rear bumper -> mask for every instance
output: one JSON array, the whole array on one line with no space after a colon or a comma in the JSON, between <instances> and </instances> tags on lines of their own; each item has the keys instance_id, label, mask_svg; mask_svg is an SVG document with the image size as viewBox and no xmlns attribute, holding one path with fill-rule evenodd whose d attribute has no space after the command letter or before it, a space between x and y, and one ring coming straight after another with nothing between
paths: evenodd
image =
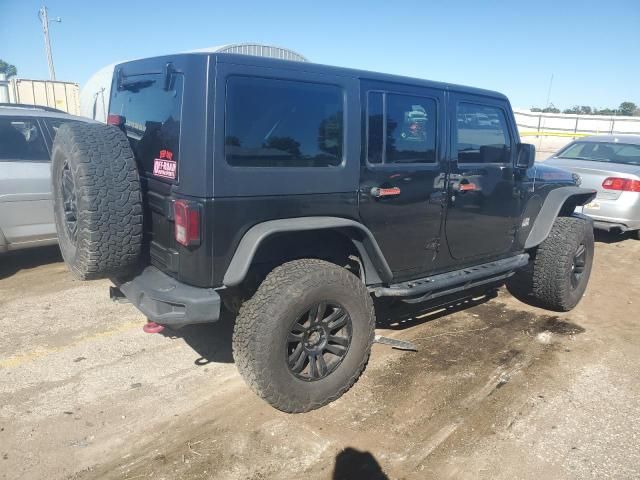
<instances>
[{"instance_id":1,"label":"rear bumper","mask_svg":"<svg viewBox=\"0 0 640 480\"><path fill-rule=\"evenodd\" d=\"M622 192L617 199L613 199L603 198L601 194L582 208L582 213L591 217L594 221L595 228L606 230L619 230L623 231L640 229L640 193L634 192Z\"/></svg>"},{"instance_id":2,"label":"rear bumper","mask_svg":"<svg viewBox=\"0 0 640 480\"><path fill-rule=\"evenodd\" d=\"M155 267L149 266L133 279L118 286L123 295L144 314L151 321L174 328L178 328L191 324L216 322L220 318L221 299L218 293L213 289L193 287L182 283L162 272Z\"/></svg>"}]
</instances>

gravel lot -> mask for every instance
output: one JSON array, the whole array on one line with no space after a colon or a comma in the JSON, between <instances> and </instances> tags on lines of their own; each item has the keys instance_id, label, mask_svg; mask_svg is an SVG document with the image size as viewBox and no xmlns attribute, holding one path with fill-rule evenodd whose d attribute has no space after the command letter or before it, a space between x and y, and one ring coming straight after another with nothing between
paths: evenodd
<instances>
[{"instance_id":1,"label":"gravel lot","mask_svg":"<svg viewBox=\"0 0 640 480\"><path fill-rule=\"evenodd\" d=\"M187 479L336 479L431 478L480 479L607 478L640 478L640 273L640 241L611 235L598 235L592 281L580 306L572 312L558 315L523 305L501 290L495 299L482 298L434 311L379 308L381 334L416 342L419 352L402 352L377 344L363 378L341 400L309 414L289 415L275 411L253 395L236 372L230 351L231 319L215 325L191 327L171 335L142 333L145 318L130 305L110 302L107 281L81 282L72 280L55 249L42 249L0 257L0 479L182 478Z\"/></svg>"}]
</instances>

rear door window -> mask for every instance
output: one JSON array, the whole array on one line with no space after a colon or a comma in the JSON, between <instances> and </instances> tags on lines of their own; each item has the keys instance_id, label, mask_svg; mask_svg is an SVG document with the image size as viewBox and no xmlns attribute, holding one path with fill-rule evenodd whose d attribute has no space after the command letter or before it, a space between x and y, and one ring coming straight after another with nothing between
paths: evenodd
<instances>
[{"instance_id":1,"label":"rear door window","mask_svg":"<svg viewBox=\"0 0 640 480\"><path fill-rule=\"evenodd\" d=\"M505 112L498 107L462 102L457 105L456 132L458 163L511 163L511 142Z\"/></svg>"},{"instance_id":2,"label":"rear door window","mask_svg":"<svg viewBox=\"0 0 640 480\"><path fill-rule=\"evenodd\" d=\"M113 83L109 114L121 116L120 121L128 137L137 160L144 173L160 180L170 182L177 179L179 168L179 147L183 89L183 74L173 73L167 84L163 74L131 75Z\"/></svg>"},{"instance_id":3,"label":"rear door window","mask_svg":"<svg viewBox=\"0 0 640 480\"><path fill-rule=\"evenodd\" d=\"M14 118L0 117L0 161L49 161L50 157L39 125L37 121L33 119L23 118Z\"/></svg>"},{"instance_id":4,"label":"rear door window","mask_svg":"<svg viewBox=\"0 0 640 480\"><path fill-rule=\"evenodd\" d=\"M437 105L435 100L430 98L410 95L381 92L368 92L368 161L372 164L391 164L406 163L422 164L436 163L436 120Z\"/></svg>"},{"instance_id":5,"label":"rear door window","mask_svg":"<svg viewBox=\"0 0 640 480\"><path fill-rule=\"evenodd\" d=\"M227 80L225 132L225 156L228 164L237 167L334 167L342 164L343 152L343 93L339 86L284 80L235 76Z\"/></svg>"}]
</instances>

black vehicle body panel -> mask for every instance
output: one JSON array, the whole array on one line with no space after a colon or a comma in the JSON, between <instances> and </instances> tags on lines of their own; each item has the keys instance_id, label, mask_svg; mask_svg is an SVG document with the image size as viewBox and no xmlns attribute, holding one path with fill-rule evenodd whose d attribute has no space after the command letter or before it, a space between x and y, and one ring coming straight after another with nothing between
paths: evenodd
<instances>
[{"instance_id":1,"label":"black vehicle body panel","mask_svg":"<svg viewBox=\"0 0 640 480\"><path fill-rule=\"evenodd\" d=\"M119 82L150 74L157 75L159 83L167 73L184 76L178 159L178 179L168 182L142 171L146 210L146 231L149 238L149 264L182 283L207 290L225 287L225 277L230 265L243 271L258 249L243 247L236 253L246 234L263 222L308 217L312 226L314 217L331 217L362 224L371 251L380 251L393 276L389 279L384 268L376 268L376 275L367 275L367 284L389 285L523 254L532 230L545 231L535 219L545 203L566 201L566 195L549 195L556 187L576 187L571 175L539 165L525 170L515 166L517 146L520 141L509 102L503 94L479 89L383 74L313 64L231 54L192 53L167 56L124 63L116 67L112 91L117 92ZM342 119L344 127L341 162L335 167L232 167L225 159L225 117L227 82L235 76L265 79L278 79L340 87L342 94ZM437 142L433 164L405 163L371 165L367 158L367 96L372 90L432 98L437 104ZM460 101L493 105L503 110L510 136L510 158L505 164L459 164L453 137L456 121L453 105ZM177 198L197 202L201 208L201 245L187 248L174 241L172 204ZM380 198L372 196L372 188L400 188L398 197ZM457 192L455 187L470 177L479 187L478 191ZM582 200L589 197L589 191L570 190ZM286 231L275 227L262 238ZM236 284L241 277L231 272L232 283Z\"/></svg>"},{"instance_id":2,"label":"black vehicle body panel","mask_svg":"<svg viewBox=\"0 0 640 480\"><path fill-rule=\"evenodd\" d=\"M447 162L446 125L446 99L444 90L386 81L365 79L361 83L360 97L363 121L360 162L359 208L361 221L372 231L392 270L395 279L406 279L428 270L436 269L443 262L442 235L442 223L445 211ZM433 163L370 163L368 158L367 119L370 114L368 99L372 93L378 93L416 98L423 98L436 102L436 134L435 157ZM375 198L371 193L373 188L398 188L399 196Z\"/></svg>"}]
</instances>

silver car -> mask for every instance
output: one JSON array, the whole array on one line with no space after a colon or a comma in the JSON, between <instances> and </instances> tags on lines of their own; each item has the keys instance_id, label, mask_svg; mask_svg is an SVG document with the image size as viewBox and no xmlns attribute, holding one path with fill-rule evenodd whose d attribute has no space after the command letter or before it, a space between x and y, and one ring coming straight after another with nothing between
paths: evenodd
<instances>
[{"instance_id":1,"label":"silver car","mask_svg":"<svg viewBox=\"0 0 640 480\"><path fill-rule=\"evenodd\" d=\"M602 230L623 232L632 231L640 240L640 135L605 135L587 137L573 141L543 163L568 170L580 176L581 186L596 189L598 193L593 201L581 208L583 213L593 218L595 227Z\"/></svg>"},{"instance_id":2,"label":"silver car","mask_svg":"<svg viewBox=\"0 0 640 480\"><path fill-rule=\"evenodd\" d=\"M50 155L52 142L57 129L62 123L72 121L90 121L51 108L20 105L0 104L0 253L35 246L48 245L58 243L53 217L52 201L50 187Z\"/></svg>"}]
</instances>

